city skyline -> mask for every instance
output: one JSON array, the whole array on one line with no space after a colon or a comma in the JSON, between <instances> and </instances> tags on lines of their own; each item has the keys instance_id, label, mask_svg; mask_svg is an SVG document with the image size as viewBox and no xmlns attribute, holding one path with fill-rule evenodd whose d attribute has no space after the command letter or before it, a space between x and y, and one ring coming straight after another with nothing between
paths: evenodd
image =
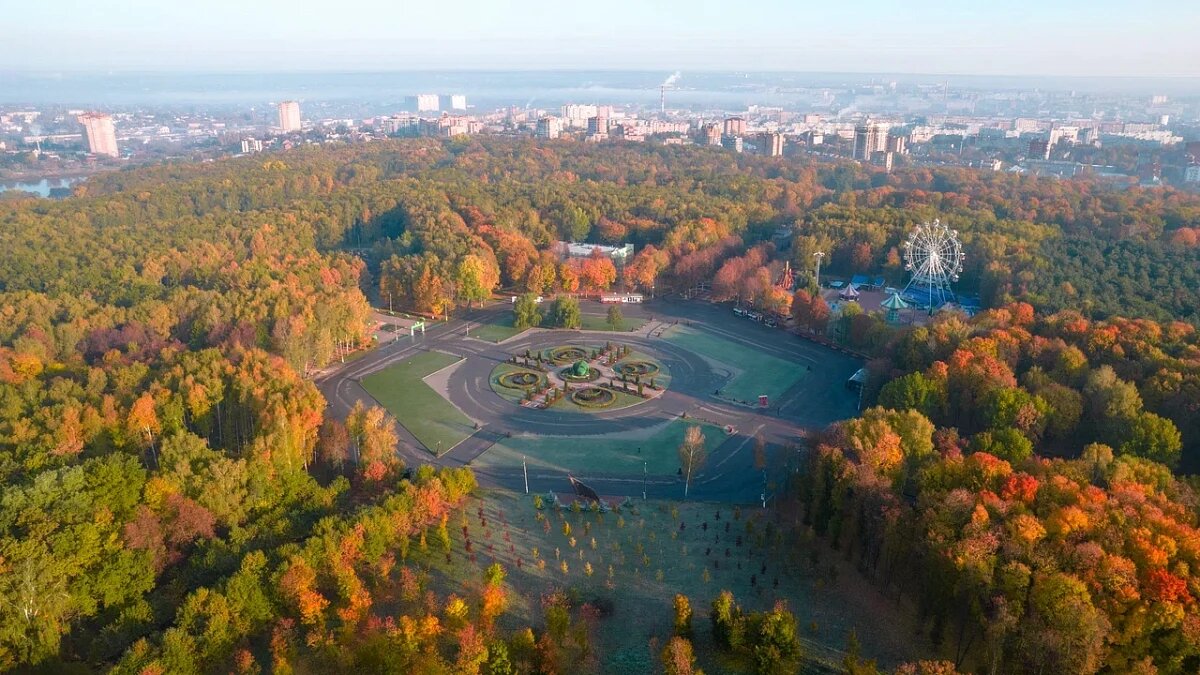
<instances>
[{"instance_id":1,"label":"city skyline","mask_svg":"<svg viewBox=\"0 0 1200 675\"><path fill-rule=\"evenodd\" d=\"M920 74L1192 77L1200 76L1200 15L1181 0L1168 0L1134 13L1115 0L1088 3L1070 0L1049 7L1024 0L969 7L943 0L925 0L896 8L878 0L804 7L773 0L748 8L713 2L668 2L647 6L628 0L616 0L599 16L582 7L537 14L481 2L463 2L451 17L437 4L406 6L401 22L393 7L379 0L360 0L337 7L345 16L395 17L399 20L330 22L327 10L306 12L301 3L267 0L253 5L217 0L204 11L145 0L127 0L119 13L95 3L69 1L51 6L27 3L3 14L13 26L38 26L36 30L16 31L0 48L0 71L19 71L364 71L430 69L667 69Z\"/></svg>"}]
</instances>

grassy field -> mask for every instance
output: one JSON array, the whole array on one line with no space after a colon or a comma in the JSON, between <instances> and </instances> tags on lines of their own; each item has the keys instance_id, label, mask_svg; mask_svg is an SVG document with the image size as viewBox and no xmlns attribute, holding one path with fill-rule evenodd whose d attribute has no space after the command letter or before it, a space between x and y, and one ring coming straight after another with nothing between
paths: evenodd
<instances>
[{"instance_id":1,"label":"grassy field","mask_svg":"<svg viewBox=\"0 0 1200 675\"><path fill-rule=\"evenodd\" d=\"M722 428L696 420L675 419L645 431L580 437L517 436L499 442L472 463L475 467L520 467L523 455L531 468L541 468L559 471L621 473L639 474L645 461L647 471L656 474L674 474L679 466L677 450L688 426L700 425L705 436L706 446L710 452L726 440L727 436Z\"/></svg>"},{"instance_id":2,"label":"grassy field","mask_svg":"<svg viewBox=\"0 0 1200 675\"><path fill-rule=\"evenodd\" d=\"M915 634L911 613L883 597L834 551L802 534L786 530L757 508L736 512L726 505L688 502L641 502L613 513L534 508L532 497L508 491L485 490L452 519L452 554L422 555L416 563L427 571L434 591L469 595L485 567L494 560L506 568L509 608L498 624L501 631L542 624L538 598L557 588L582 601L611 606L611 613L599 621L593 643L599 663L578 665L577 672L634 674L662 672L657 655L672 629L672 599L677 592L689 597L694 613L693 630L698 666L710 673L753 672L716 651L710 631L709 606L723 588L732 591L745 611L765 611L781 599L797 617L805 656L802 672L844 672L839 668L850 631L856 628L865 658L878 659L879 666L889 671L901 662L935 651ZM467 555L462 529L468 530L474 549Z\"/></svg>"},{"instance_id":3,"label":"grassy field","mask_svg":"<svg viewBox=\"0 0 1200 675\"><path fill-rule=\"evenodd\" d=\"M425 377L460 360L455 356L433 351L419 354L364 378L361 385L431 452L445 452L475 432L472 421L423 381Z\"/></svg>"},{"instance_id":4,"label":"grassy field","mask_svg":"<svg viewBox=\"0 0 1200 675\"><path fill-rule=\"evenodd\" d=\"M528 329L518 329L513 326L514 316L511 312L505 312L485 323L473 324L470 330L471 337L495 343L499 343L520 334Z\"/></svg>"},{"instance_id":5,"label":"grassy field","mask_svg":"<svg viewBox=\"0 0 1200 675\"><path fill-rule=\"evenodd\" d=\"M755 403L759 395L767 394L773 404L789 389L802 379L807 373L804 367L764 353L754 351L740 345L693 328L675 326L663 335L669 341L712 360L723 363L738 371L731 380L721 387L721 395L734 400Z\"/></svg>"},{"instance_id":6,"label":"grassy field","mask_svg":"<svg viewBox=\"0 0 1200 675\"><path fill-rule=\"evenodd\" d=\"M590 315L584 314L581 318L581 328L585 330L603 331L631 332L639 329L646 323L645 319L630 317L624 317L616 329L608 323L606 315Z\"/></svg>"}]
</instances>

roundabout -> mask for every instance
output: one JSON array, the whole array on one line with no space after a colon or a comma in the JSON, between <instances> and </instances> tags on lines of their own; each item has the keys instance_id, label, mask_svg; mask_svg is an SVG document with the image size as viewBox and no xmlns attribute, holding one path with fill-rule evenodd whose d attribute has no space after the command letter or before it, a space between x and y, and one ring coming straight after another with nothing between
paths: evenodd
<instances>
[{"instance_id":1,"label":"roundabout","mask_svg":"<svg viewBox=\"0 0 1200 675\"><path fill-rule=\"evenodd\" d=\"M489 307L433 328L425 335L394 342L322 379L321 388L339 418L348 415L357 401L386 407L399 423L400 453L407 464L472 465L484 484L515 488L570 490L566 474L585 480L603 494L642 494L648 470L650 494L674 495L679 486L677 450L687 430L700 426L711 456L692 491L710 499L756 499L761 491L762 472L753 471L753 449L759 435L772 447L783 448L800 434L853 415L858 400L842 385L862 362L759 325L728 327L728 307L666 302L654 308L642 331L617 335L594 330L531 330L497 344L473 337L476 327L511 312L506 306ZM406 375L400 367L424 356L432 357L424 370ZM771 409L759 408L757 394L770 393ZM425 390L418 406L411 402L417 390ZM440 426L443 435L430 435L429 425Z\"/></svg>"},{"instance_id":2,"label":"roundabout","mask_svg":"<svg viewBox=\"0 0 1200 675\"><path fill-rule=\"evenodd\" d=\"M612 412L653 402L666 394L671 379L668 368L641 346L636 351L632 345L612 342L577 344L545 344L557 333L543 333L508 355L504 361L493 368L489 376L491 388L499 397L524 409L537 410L544 412L583 413Z\"/></svg>"}]
</instances>

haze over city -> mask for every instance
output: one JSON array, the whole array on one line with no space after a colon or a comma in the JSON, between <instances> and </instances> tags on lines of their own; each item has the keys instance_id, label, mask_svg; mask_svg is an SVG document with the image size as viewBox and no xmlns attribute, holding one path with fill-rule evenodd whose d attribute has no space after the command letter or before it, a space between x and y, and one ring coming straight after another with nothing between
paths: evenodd
<instances>
[{"instance_id":1,"label":"haze over city","mask_svg":"<svg viewBox=\"0 0 1200 675\"><path fill-rule=\"evenodd\" d=\"M660 69L1016 75L1149 76L1200 76L1200 14L1189 0L1158 0L1133 6L1122 0L1086 0L989 2L856 0L852 2L806 3L784 0L738 3L717 0L648 2L621 0L600 4L568 3L542 7L472 0L450 4L360 0L320 6L285 0L216 0L199 5L151 0L126 0L117 4L70 1L9 3L2 12L9 29L0 45L0 70L291 71L450 69Z\"/></svg>"},{"instance_id":2,"label":"haze over city","mask_svg":"<svg viewBox=\"0 0 1200 675\"><path fill-rule=\"evenodd\" d=\"M678 0L540 4L285 0L14 0L0 9L0 674L704 675L1196 675L1200 667L1200 17L1193 1L824 2Z\"/></svg>"}]
</instances>

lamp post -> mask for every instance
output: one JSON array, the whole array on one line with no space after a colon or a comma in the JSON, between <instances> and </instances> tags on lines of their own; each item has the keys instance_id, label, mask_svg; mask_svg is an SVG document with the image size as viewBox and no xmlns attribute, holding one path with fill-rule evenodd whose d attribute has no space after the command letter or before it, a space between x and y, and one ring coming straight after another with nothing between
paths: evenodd
<instances>
[{"instance_id":1,"label":"lamp post","mask_svg":"<svg viewBox=\"0 0 1200 675\"><path fill-rule=\"evenodd\" d=\"M529 494L528 476L526 462L526 458L523 454L522 461L523 471L524 477L525 493Z\"/></svg>"},{"instance_id":2,"label":"lamp post","mask_svg":"<svg viewBox=\"0 0 1200 675\"><path fill-rule=\"evenodd\" d=\"M644 461L643 487L643 501L646 501L647 497L647 463L648 462Z\"/></svg>"},{"instance_id":3,"label":"lamp post","mask_svg":"<svg viewBox=\"0 0 1200 675\"><path fill-rule=\"evenodd\" d=\"M824 251L817 251L812 255L816 258L815 277L816 284L819 293L820 284L819 280L820 276L820 269L822 260L825 255Z\"/></svg>"}]
</instances>

